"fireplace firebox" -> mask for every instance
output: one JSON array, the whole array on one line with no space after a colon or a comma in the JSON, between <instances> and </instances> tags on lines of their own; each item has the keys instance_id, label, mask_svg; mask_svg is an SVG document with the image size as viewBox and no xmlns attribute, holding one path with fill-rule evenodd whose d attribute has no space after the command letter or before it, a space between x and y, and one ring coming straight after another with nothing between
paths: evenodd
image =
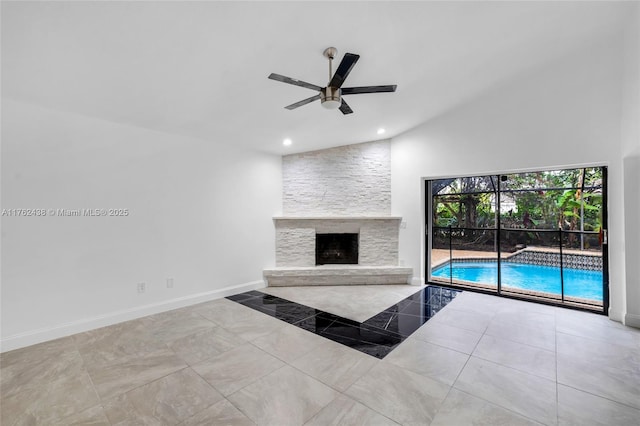
<instances>
[{"instance_id":1,"label":"fireplace firebox","mask_svg":"<svg viewBox=\"0 0 640 426\"><path fill-rule=\"evenodd\" d=\"M359 234L355 233L330 233L326 234L316 234L316 265L333 264L358 264L358 240Z\"/></svg>"}]
</instances>

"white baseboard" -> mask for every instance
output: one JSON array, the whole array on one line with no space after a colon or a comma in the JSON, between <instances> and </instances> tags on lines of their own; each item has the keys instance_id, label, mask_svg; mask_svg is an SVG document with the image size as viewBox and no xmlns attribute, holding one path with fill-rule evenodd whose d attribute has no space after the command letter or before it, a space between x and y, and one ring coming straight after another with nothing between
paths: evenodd
<instances>
[{"instance_id":1,"label":"white baseboard","mask_svg":"<svg viewBox=\"0 0 640 426\"><path fill-rule=\"evenodd\" d=\"M213 300L240 293L265 287L264 281L260 280L222 288L211 291L177 298L153 304L145 305L126 310L118 311L98 316L35 330L6 337L0 338L0 353L64 337L98 328L123 322L154 314Z\"/></svg>"},{"instance_id":2,"label":"white baseboard","mask_svg":"<svg viewBox=\"0 0 640 426\"><path fill-rule=\"evenodd\" d=\"M419 277L413 277L411 280L410 284L413 285L420 286L424 284L423 280Z\"/></svg>"},{"instance_id":3,"label":"white baseboard","mask_svg":"<svg viewBox=\"0 0 640 426\"><path fill-rule=\"evenodd\" d=\"M631 327L640 328L640 315L632 314L627 313L625 316L624 324Z\"/></svg>"}]
</instances>

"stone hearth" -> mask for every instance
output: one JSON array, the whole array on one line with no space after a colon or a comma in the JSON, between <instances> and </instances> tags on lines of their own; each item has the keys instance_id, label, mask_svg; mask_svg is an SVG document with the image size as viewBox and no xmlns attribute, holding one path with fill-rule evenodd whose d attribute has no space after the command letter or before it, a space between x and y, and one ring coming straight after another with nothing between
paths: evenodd
<instances>
[{"instance_id":1,"label":"stone hearth","mask_svg":"<svg viewBox=\"0 0 640 426\"><path fill-rule=\"evenodd\" d=\"M264 276L268 286L321 285L393 284L409 284L412 276L412 268L398 266L398 235L401 218L388 216L375 217L274 217L276 229L276 267L264 270ZM328 233L354 233L359 235L359 256L357 265L316 265L316 234Z\"/></svg>"}]
</instances>

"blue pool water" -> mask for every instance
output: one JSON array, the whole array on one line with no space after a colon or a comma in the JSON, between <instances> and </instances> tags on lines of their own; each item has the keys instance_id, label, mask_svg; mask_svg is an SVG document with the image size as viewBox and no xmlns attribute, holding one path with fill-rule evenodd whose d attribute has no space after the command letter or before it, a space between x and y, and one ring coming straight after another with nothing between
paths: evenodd
<instances>
[{"instance_id":1,"label":"blue pool water","mask_svg":"<svg viewBox=\"0 0 640 426\"><path fill-rule=\"evenodd\" d=\"M501 266L501 285L523 289L557 294L561 294L561 287L560 268L556 267L517 263L503 262ZM564 288L565 295L598 301L603 301L603 276L601 271L594 271L578 269L563 268ZM472 262L457 262L453 261L451 274L454 281L458 280L493 285L497 285L497 262L486 261ZM450 267L447 263L432 270L431 277L450 279Z\"/></svg>"}]
</instances>

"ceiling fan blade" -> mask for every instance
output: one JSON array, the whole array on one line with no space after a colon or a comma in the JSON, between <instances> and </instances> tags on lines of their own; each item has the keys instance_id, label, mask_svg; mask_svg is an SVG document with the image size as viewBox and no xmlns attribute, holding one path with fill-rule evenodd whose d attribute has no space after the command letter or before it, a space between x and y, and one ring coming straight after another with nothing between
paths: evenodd
<instances>
[{"instance_id":1,"label":"ceiling fan blade","mask_svg":"<svg viewBox=\"0 0 640 426\"><path fill-rule=\"evenodd\" d=\"M331 80L328 86L340 88L351 71L353 67L358 60L360 56L356 54L346 53Z\"/></svg>"},{"instance_id":2,"label":"ceiling fan blade","mask_svg":"<svg viewBox=\"0 0 640 426\"><path fill-rule=\"evenodd\" d=\"M358 87L344 88L341 90L343 95L357 94L374 93L391 92L395 92L397 85L386 85L384 86L370 86Z\"/></svg>"},{"instance_id":3,"label":"ceiling fan blade","mask_svg":"<svg viewBox=\"0 0 640 426\"><path fill-rule=\"evenodd\" d=\"M321 98L320 94L314 96L300 101L285 107L287 109L292 110L301 106L305 105Z\"/></svg>"},{"instance_id":4,"label":"ceiling fan blade","mask_svg":"<svg viewBox=\"0 0 640 426\"><path fill-rule=\"evenodd\" d=\"M307 88L313 90L320 91L322 88L318 86L299 80L284 76L277 74L273 73L268 76L269 80L270 79L278 81L285 83L294 85Z\"/></svg>"},{"instance_id":5,"label":"ceiling fan blade","mask_svg":"<svg viewBox=\"0 0 640 426\"><path fill-rule=\"evenodd\" d=\"M340 111L345 115L353 113L353 111L347 103L342 98L342 102L340 107L339 108Z\"/></svg>"}]
</instances>

